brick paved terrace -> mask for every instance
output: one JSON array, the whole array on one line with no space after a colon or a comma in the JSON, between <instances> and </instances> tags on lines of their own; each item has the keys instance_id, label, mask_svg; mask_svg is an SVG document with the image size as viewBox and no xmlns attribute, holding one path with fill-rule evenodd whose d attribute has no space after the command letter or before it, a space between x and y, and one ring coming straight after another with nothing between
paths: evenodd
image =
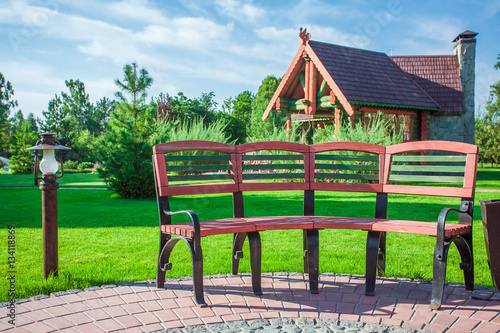
<instances>
[{"instance_id":1,"label":"brick paved terrace","mask_svg":"<svg viewBox=\"0 0 500 333\"><path fill-rule=\"evenodd\" d=\"M264 293L261 297L252 294L250 275L205 277L205 296L209 306L202 309L194 305L191 279L172 279L167 281L165 289L156 289L154 282L127 283L56 293L49 297L41 295L16 305L15 327L8 323L8 309L4 303L0 310L0 332L149 332L202 325L206 327L237 321L251 321L256 319L297 318L312 318L319 322L323 320L344 321L400 327L401 331L410 332L417 330L436 332L500 332L500 296L497 292L490 301L473 300L462 285L447 285L444 304L440 311L432 311L429 307L431 286L429 282L389 278L377 279L376 296L370 297L364 295L364 276L324 274L320 276L320 293L312 296L308 291L304 276L298 273L263 274L262 285Z\"/></svg>"}]
</instances>

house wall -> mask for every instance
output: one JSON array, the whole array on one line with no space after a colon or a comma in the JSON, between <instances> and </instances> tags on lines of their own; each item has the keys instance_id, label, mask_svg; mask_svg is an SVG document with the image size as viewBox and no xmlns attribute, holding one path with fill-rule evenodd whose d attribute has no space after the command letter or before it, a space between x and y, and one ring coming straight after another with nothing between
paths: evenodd
<instances>
[{"instance_id":1,"label":"house wall","mask_svg":"<svg viewBox=\"0 0 500 333\"><path fill-rule=\"evenodd\" d=\"M475 59L476 39L462 37L455 43L454 52L458 59L461 79L464 104L466 112L463 114L432 115L429 117L428 140L447 140L464 142L469 143L474 143L475 125L474 109L475 89Z\"/></svg>"}]
</instances>

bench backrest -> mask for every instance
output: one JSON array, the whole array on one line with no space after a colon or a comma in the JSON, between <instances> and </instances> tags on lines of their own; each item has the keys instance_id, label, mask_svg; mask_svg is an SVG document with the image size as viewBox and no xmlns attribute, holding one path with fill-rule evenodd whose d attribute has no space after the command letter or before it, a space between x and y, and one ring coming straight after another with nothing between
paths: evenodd
<instances>
[{"instance_id":1,"label":"bench backrest","mask_svg":"<svg viewBox=\"0 0 500 333\"><path fill-rule=\"evenodd\" d=\"M474 198L478 147L472 144L444 141L418 141L399 144L386 147L383 187L383 193L406 194L469 198Z\"/></svg>"}]
</instances>

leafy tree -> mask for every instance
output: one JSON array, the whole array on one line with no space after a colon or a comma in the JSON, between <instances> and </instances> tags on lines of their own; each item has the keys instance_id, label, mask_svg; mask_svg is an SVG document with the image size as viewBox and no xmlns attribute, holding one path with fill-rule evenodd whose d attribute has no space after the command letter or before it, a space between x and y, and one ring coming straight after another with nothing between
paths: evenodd
<instances>
[{"instance_id":1,"label":"leafy tree","mask_svg":"<svg viewBox=\"0 0 500 333\"><path fill-rule=\"evenodd\" d=\"M240 93L233 102L232 116L240 120L246 124L250 125L250 119L252 112L252 104L254 97L250 91L245 91Z\"/></svg>"},{"instance_id":2,"label":"leafy tree","mask_svg":"<svg viewBox=\"0 0 500 333\"><path fill-rule=\"evenodd\" d=\"M482 162L491 162L493 167L493 163L498 165L500 161L500 80L491 86L490 96L487 102L486 113L483 117L476 118L475 131L475 142L479 147L479 160ZM495 69L500 69L500 54L497 59L499 60L494 66Z\"/></svg>"},{"instance_id":3,"label":"leafy tree","mask_svg":"<svg viewBox=\"0 0 500 333\"><path fill-rule=\"evenodd\" d=\"M133 63L130 65L127 64L124 68L124 83L117 79L115 83L121 91L120 91L115 94L118 99L122 102L127 102L127 100L123 93L126 93L132 96L132 103L137 105L143 103L147 95L146 92L148 88L152 85L153 79L149 75L148 71L144 69L139 70L140 74L138 77L137 70L137 63Z\"/></svg>"},{"instance_id":4,"label":"leafy tree","mask_svg":"<svg viewBox=\"0 0 500 333\"><path fill-rule=\"evenodd\" d=\"M63 102L61 97L55 95L55 97L49 101L48 107L48 111L43 111L42 113L45 119L41 126L43 131L48 132L56 133L56 137L60 137L63 130L63 123L67 116L63 107Z\"/></svg>"},{"instance_id":5,"label":"leafy tree","mask_svg":"<svg viewBox=\"0 0 500 333\"><path fill-rule=\"evenodd\" d=\"M33 131L30 124L27 122L22 122L20 126L13 133L13 142L11 145L12 153L11 164L11 168L13 173L31 173L33 170L34 162L33 161L32 152L25 149L34 145L38 139L38 135L37 132Z\"/></svg>"},{"instance_id":6,"label":"leafy tree","mask_svg":"<svg viewBox=\"0 0 500 333\"><path fill-rule=\"evenodd\" d=\"M281 129L285 123L286 117L279 112L273 111L269 116L266 121L262 121L263 114L267 106L278 86L281 80L273 76L267 76L262 82L255 97L252 104L252 112L250 122L250 135L257 137L261 136L264 137L268 134L274 133L274 128Z\"/></svg>"},{"instance_id":7,"label":"leafy tree","mask_svg":"<svg viewBox=\"0 0 500 333\"><path fill-rule=\"evenodd\" d=\"M18 101L13 99L14 94L14 90L11 83L7 81L0 71L0 152L5 153L9 147L10 141L10 128L9 117L11 109L12 109L18 106Z\"/></svg>"}]
</instances>

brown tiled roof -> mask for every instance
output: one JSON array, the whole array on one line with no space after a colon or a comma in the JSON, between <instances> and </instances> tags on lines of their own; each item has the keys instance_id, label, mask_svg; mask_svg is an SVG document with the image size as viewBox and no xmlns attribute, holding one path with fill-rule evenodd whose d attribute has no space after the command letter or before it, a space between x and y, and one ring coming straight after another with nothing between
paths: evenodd
<instances>
[{"instance_id":1,"label":"brown tiled roof","mask_svg":"<svg viewBox=\"0 0 500 333\"><path fill-rule=\"evenodd\" d=\"M413 81L410 75L402 70L384 53L369 51L313 41L309 41L309 45L320 60L330 75L349 102L361 102L365 104L380 104L421 108L439 108L438 104L423 90Z\"/></svg>"},{"instance_id":2,"label":"brown tiled roof","mask_svg":"<svg viewBox=\"0 0 500 333\"><path fill-rule=\"evenodd\" d=\"M394 62L404 71L411 75L413 80L435 100L441 107L439 112L446 113L455 112L464 113L465 109L463 99L461 81L458 60L454 54L450 56L405 56L391 57Z\"/></svg>"}]
</instances>

